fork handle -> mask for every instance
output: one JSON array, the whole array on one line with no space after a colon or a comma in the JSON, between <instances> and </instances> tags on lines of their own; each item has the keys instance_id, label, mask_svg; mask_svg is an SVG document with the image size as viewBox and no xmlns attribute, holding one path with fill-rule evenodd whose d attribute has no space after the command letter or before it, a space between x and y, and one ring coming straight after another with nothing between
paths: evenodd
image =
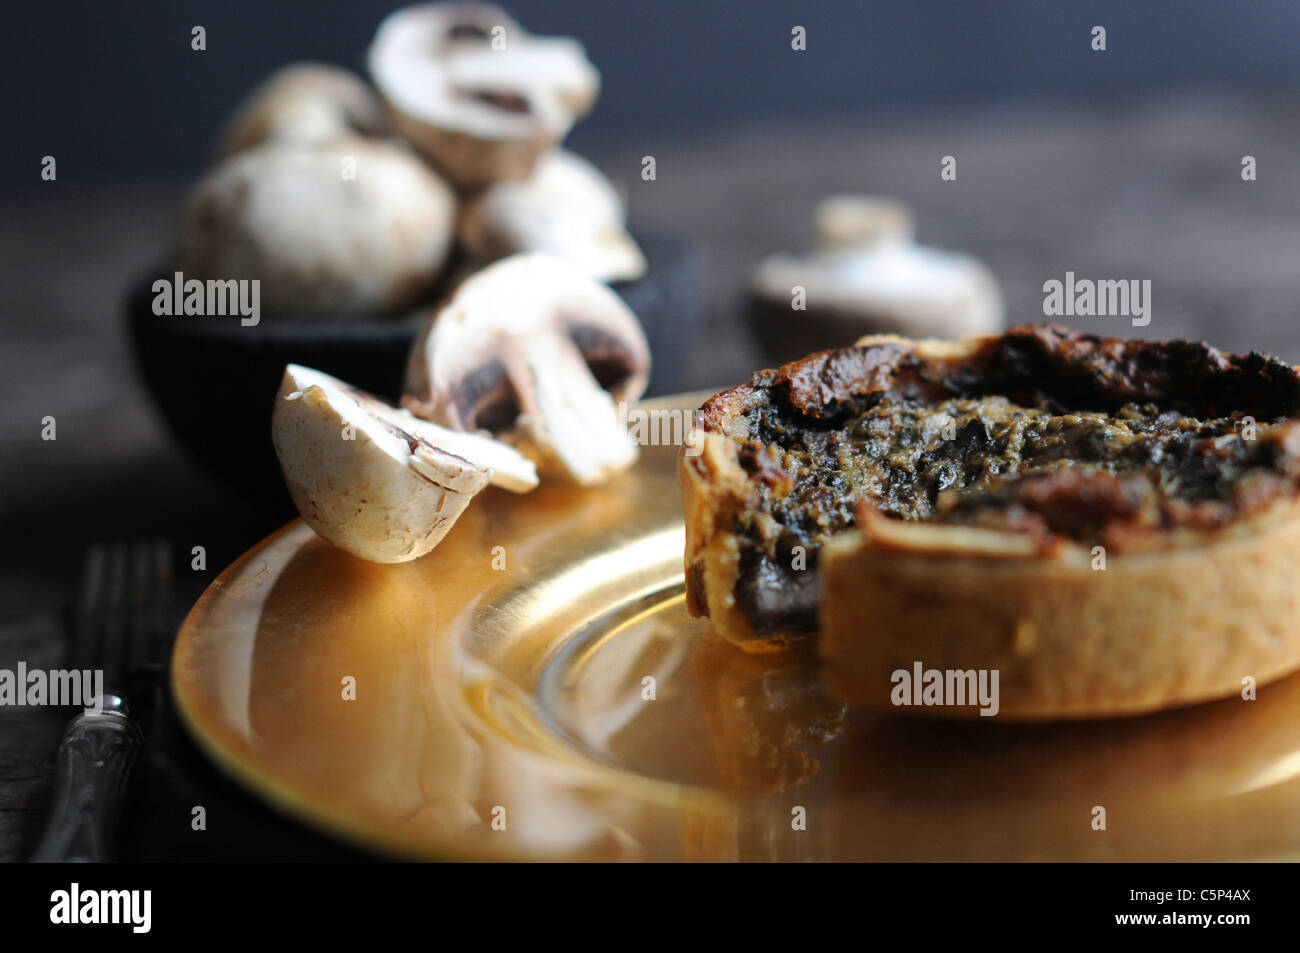
<instances>
[{"instance_id":1,"label":"fork handle","mask_svg":"<svg viewBox=\"0 0 1300 953\"><path fill-rule=\"evenodd\" d=\"M38 862L104 862L113 859L116 827L123 803L130 770L142 746L141 734L121 697L105 694L102 713L84 712L73 719L66 728L56 755L56 770L51 813L46 830L32 860Z\"/></svg>"}]
</instances>

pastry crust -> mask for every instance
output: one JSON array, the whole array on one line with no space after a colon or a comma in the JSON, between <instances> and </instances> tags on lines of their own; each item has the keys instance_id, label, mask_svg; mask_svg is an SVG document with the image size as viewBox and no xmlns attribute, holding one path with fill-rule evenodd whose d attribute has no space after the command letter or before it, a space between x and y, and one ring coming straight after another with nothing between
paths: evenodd
<instances>
[{"instance_id":1,"label":"pastry crust","mask_svg":"<svg viewBox=\"0 0 1300 953\"><path fill-rule=\"evenodd\" d=\"M1090 550L1068 544L1047 557L1023 550L1017 538L982 530L962 530L898 523L884 533L862 530L834 539L823 553L819 648L830 692L856 707L891 710L892 673L921 661L926 669L998 671L1002 719L1085 718L1135 714L1241 694L1248 678L1260 686L1300 667L1300 608L1295 581L1300 573L1300 507L1290 502L1215 538L1155 551L1108 557L1105 570L1095 570ZM901 708L917 715L978 716L978 708Z\"/></svg>"},{"instance_id":2,"label":"pastry crust","mask_svg":"<svg viewBox=\"0 0 1300 953\"><path fill-rule=\"evenodd\" d=\"M1249 678L1258 686L1300 667L1300 601L1294 582L1300 569L1300 496L1291 459L1300 449L1300 379L1289 366L1260 356L1234 357L1199 344L1107 340L1049 327L1018 327L1004 335L941 343L881 336L756 375L752 383L720 393L701 408L699 454L681 457L680 474L686 521L686 581L688 609L711 619L721 634L749 651L771 651L815 632L830 691L855 706L952 717L976 716L978 707L893 707L891 674L920 662L926 670L998 670L1001 718L1079 718L1131 714L1239 694ZM1270 434L1281 475L1256 494L1233 492L1224 503L1170 503L1154 527L1126 516L1068 532L1011 502L996 514L1000 523L896 519L869 502L857 504L855 527L832 533L820 550L805 593L790 598L792 574L754 583L753 539L772 538L770 499L789 491L793 479L764 448L756 411L777 392L809 415L878 389L938 400L925 390L937 381L950 390L972 367L984 374L1004 353L1016 353L1020 374L1058 378L1048 385L1097 400L1150 399L1157 404L1204 409L1203 417L1254 416ZM1090 473L1068 499L1075 514L1095 503L1102 478ZM757 610L765 587L785 599L769 619ZM1047 356L1042 365L1021 361L1022 352Z\"/></svg>"}]
</instances>

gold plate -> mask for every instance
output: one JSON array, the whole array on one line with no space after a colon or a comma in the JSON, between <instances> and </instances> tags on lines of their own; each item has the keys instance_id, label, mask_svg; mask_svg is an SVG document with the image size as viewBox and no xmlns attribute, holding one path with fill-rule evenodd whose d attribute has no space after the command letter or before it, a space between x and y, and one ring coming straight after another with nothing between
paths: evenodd
<instances>
[{"instance_id":1,"label":"gold plate","mask_svg":"<svg viewBox=\"0 0 1300 953\"><path fill-rule=\"evenodd\" d=\"M273 803L335 834L392 854L425 858L694 860L843 859L934 860L1186 860L1277 859L1300 854L1300 676L1262 687L1257 701L1229 701L1141 718L1082 724L1010 725L987 719L953 723L846 712L820 690L816 661L808 651L751 656L733 649L685 612L682 574L683 528L672 447L649 446L634 470L587 492L548 485L523 497L488 489L432 554L411 564L369 565L326 543L297 521L261 543L226 570L197 603L180 632L173 660L175 699L193 735L220 764ZM698 407L702 394L654 403L665 410Z\"/></svg>"}]
</instances>

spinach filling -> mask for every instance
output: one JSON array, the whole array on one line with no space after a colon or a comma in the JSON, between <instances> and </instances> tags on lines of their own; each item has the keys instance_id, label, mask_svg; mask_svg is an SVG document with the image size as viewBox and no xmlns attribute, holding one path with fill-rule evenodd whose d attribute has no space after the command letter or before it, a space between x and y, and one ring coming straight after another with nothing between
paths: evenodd
<instances>
[{"instance_id":1,"label":"spinach filling","mask_svg":"<svg viewBox=\"0 0 1300 953\"><path fill-rule=\"evenodd\" d=\"M1112 413L1093 411L1066 413L1044 407L1021 406L999 396L959 397L932 403L882 391L853 396L820 418L805 417L769 390L770 399L749 411L750 432L789 480L759 482L761 507L738 516L738 533L747 541L739 596L757 630L805 629L815 625L816 574L793 570L815 568L819 549L830 537L851 527L859 500L894 518L989 527L1114 546L1127 534L1179 524L1220 525L1232 519L1250 500L1274 496L1282 482L1293 478L1270 423L1250 423L1242 414L1202 419L1150 404L1127 403Z\"/></svg>"}]
</instances>

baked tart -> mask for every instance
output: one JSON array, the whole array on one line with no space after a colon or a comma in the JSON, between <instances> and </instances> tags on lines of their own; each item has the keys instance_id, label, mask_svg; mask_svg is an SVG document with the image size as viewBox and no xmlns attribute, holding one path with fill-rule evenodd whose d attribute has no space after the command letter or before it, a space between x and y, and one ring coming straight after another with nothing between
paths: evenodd
<instances>
[{"instance_id":1,"label":"baked tart","mask_svg":"<svg viewBox=\"0 0 1300 953\"><path fill-rule=\"evenodd\" d=\"M876 336L767 371L708 400L699 413L698 438L681 456L680 475L686 522L686 595L691 614L709 617L722 636L750 651L769 651L815 635L829 690L856 707L893 708L898 671L998 672L1001 716L1015 718L1095 717L1142 712L1242 693L1300 667L1300 373L1284 362L1258 354L1230 355L1198 342L1107 339L1045 324L951 342Z\"/></svg>"}]
</instances>

